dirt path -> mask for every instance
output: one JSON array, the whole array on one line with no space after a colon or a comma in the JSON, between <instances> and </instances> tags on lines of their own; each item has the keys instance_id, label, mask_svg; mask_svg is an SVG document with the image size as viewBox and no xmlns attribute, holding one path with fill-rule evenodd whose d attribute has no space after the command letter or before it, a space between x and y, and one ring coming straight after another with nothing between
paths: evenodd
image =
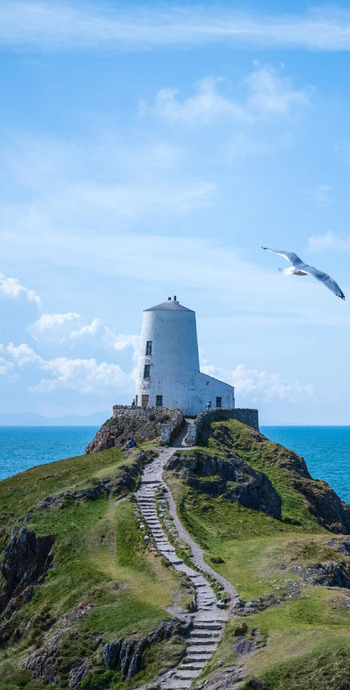
<instances>
[{"instance_id":1,"label":"dirt path","mask_svg":"<svg viewBox=\"0 0 350 690\"><path fill-rule=\"evenodd\" d=\"M204 562L203 553L199 546L194 542L181 523L177 515L175 502L162 476L165 464L179 447L184 447L184 440L186 433L185 428L170 448L159 447L157 457L144 468L139 489L136 493L137 502L144 518L147 522L158 550L172 565L176 571L186 574L190 579L194 587L197 610L191 614L184 614L184 617L192 619L193 625L188 640L186 655L179 665L158 679L159 690L184 690L190 687L192 683L201 673L215 651L223 633L224 626L237 595L232 585ZM192 552L193 561L201 572L186 565L182 559L178 557L163 528L157 514L155 493L161 488L166 489L159 503L168 503L170 513L178 536L189 545ZM201 573L205 573L222 584L231 598L229 608L223 609L218 607L216 596L207 578Z\"/></svg>"}]
</instances>

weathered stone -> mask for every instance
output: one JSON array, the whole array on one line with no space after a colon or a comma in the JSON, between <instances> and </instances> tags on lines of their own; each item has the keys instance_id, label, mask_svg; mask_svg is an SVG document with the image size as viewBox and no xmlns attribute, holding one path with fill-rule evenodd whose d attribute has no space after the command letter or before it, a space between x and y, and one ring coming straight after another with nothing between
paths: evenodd
<instances>
[{"instance_id":1,"label":"weathered stone","mask_svg":"<svg viewBox=\"0 0 350 690\"><path fill-rule=\"evenodd\" d=\"M107 420L102 426L91 443L86 448L86 453L98 452L111 448L123 446L127 441L129 437L134 438L137 444L149 439L161 436L161 425L167 423L171 424L170 435L179 428L183 420L183 416L181 411L162 407L149 408L135 407L131 407L116 405L113 409L113 417Z\"/></svg>"},{"instance_id":2,"label":"weathered stone","mask_svg":"<svg viewBox=\"0 0 350 690\"><path fill-rule=\"evenodd\" d=\"M85 677L92 667L91 661L87 658L79 660L79 663L72 667L69 673L68 688L78 688Z\"/></svg>"},{"instance_id":3,"label":"weathered stone","mask_svg":"<svg viewBox=\"0 0 350 690\"><path fill-rule=\"evenodd\" d=\"M310 585L317 585L350 589L350 563L345 561L339 562L331 561L315 563L308 567L304 568L301 566L291 566L290 571L299 573Z\"/></svg>"},{"instance_id":4,"label":"weathered stone","mask_svg":"<svg viewBox=\"0 0 350 690\"><path fill-rule=\"evenodd\" d=\"M120 662L120 655L122 640L119 640L106 643L103 648L103 658L106 665L108 669L115 669Z\"/></svg>"},{"instance_id":5,"label":"weathered stone","mask_svg":"<svg viewBox=\"0 0 350 690\"><path fill-rule=\"evenodd\" d=\"M294 480L294 486L296 490L304 495L308 502L310 512L315 515L319 523L331 531L337 533L350 534L350 506L340 499L333 489L324 481L310 479L306 478L298 478Z\"/></svg>"},{"instance_id":6,"label":"weathered stone","mask_svg":"<svg viewBox=\"0 0 350 690\"><path fill-rule=\"evenodd\" d=\"M26 527L22 527L19 532L17 528L14 529L10 538L4 549L4 559L1 570L3 576L6 582L5 588L1 594L0 599L1 608L0 611L4 609L10 600L23 595L27 602L31 599L33 592L32 585L38 582L39 578L46 573L52 561L51 549L54 542L54 536L43 536L37 537L33 531L28 531Z\"/></svg>"},{"instance_id":7,"label":"weathered stone","mask_svg":"<svg viewBox=\"0 0 350 690\"><path fill-rule=\"evenodd\" d=\"M281 498L266 475L246 464L241 458L231 455L225 459L212 457L203 453L194 451L193 454L184 456L177 452L167 463L166 469L181 475L188 485L197 491L205 492L212 497L222 496L232 502L238 501L244 507L263 511L272 517L281 519Z\"/></svg>"}]
</instances>

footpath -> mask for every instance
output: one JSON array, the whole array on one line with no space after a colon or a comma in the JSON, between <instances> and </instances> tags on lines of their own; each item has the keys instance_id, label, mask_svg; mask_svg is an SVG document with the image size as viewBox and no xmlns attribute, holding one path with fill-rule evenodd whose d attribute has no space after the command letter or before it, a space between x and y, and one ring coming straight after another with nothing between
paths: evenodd
<instances>
[{"instance_id":1,"label":"footpath","mask_svg":"<svg viewBox=\"0 0 350 690\"><path fill-rule=\"evenodd\" d=\"M191 580L195 593L195 604L196 610L192 613L182 615L187 620L192 620L192 625L187 641L186 654L178 665L157 679L156 686L161 690L184 690L190 687L193 681L199 676L214 653L223 634L225 623L238 596L233 586L212 568L205 563L202 550L192 539L179 520L174 499L162 476L164 467L173 454L181 447L186 447L184 440L187 429L185 428L171 447L166 448L162 447L156 448L157 457L144 468L139 489L135 495L141 512L150 529L157 549L161 555L169 561L175 570L184 574ZM166 507L170 514L176 535L190 547L195 568L188 565L178 556L161 524L157 511L157 503L160 514L164 515ZM223 586L226 593L230 598L227 608L222 608L208 578L215 580Z\"/></svg>"}]
</instances>

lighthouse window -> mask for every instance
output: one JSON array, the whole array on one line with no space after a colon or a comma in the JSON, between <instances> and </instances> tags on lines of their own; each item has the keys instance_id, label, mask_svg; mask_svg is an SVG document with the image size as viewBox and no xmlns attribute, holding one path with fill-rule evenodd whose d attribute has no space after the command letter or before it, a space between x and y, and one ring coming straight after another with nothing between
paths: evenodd
<instances>
[{"instance_id":1,"label":"lighthouse window","mask_svg":"<svg viewBox=\"0 0 350 690\"><path fill-rule=\"evenodd\" d=\"M145 380L146 378L150 378L150 365L148 364L147 363L144 367L144 376Z\"/></svg>"},{"instance_id":2,"label":"lighthouse window","mask_svg":"<svg viewBox=\"0 0 350 690\"><path fill-rule=\"evenodd\" d=\"M156 406L162 406L163 404L163 396L161 395L157 395L156 398Z\"/></svg>"},{"instance_id":3,"label":"lighthouse window","mask_svg":"<svg viewBox=\"0 0 350 690\"><path fill-rule=\"evenodd\" d=\"M221 408L222 406L222 397L216 397L216 406L217 408Z\"/></svg>"},{"instance_id":4,"label":"lighthouse window","mask_svg":"<svg viewBox=\"0 0 350 690\"><path fill-rule=\"evenodd\" d=\"M146 355L151 355L152 353L152 341L147 341L146 346Z\"/></svg>"}]
</instances>

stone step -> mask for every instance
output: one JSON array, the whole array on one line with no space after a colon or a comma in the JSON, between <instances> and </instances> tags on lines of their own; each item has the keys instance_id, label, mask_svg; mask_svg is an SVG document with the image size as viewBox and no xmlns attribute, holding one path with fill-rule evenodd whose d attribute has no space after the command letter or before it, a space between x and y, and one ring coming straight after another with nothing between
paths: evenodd
<instances>
[{"instance_id":1,"label":"stone step","mask_svg":"<svg viewBox=\"0 0 350 690\"><path fill-rule=\"evenodd\" d=\"M174 680L167 680L163 682L164 681L161 682L160 687L164 690L188 690L186 689L191 687L192 681L187 681L182 679Z\"/></svg>"},{"instance_id":2,"label":"stone step","mask_svg":"<svg viewBox=\"0 0 350 690\"><path fill-rule=\"evenodd\" d=\"M211 656L214 650L214 646L216 647L216 645L209 645L209 646L203 643L196 645L192 646L192 642L190 641L189 641L189 645L186 651L189 656L190 656L197 651L203 653L207 654Z\"/></svg>"},{"instance_id":3,"label":"stone step","mask_svg":"<svg viewBox=\"0 0 350 690\"><path fill-rule=\"evenodd\" d=\"M178 678L182 680L192 680L199 676L199 671L197 670L184 670L176 669L174 678Z\"/></svg>"},{"instance_id":4,"label":"stone step","mask_svg":"<svg viewBox=\"0 0 350 690\"><path fill-rule=\"evenodd\" d=\"M218 640L219 638L219 634L214 631L202 631L202 632L196 629L195 629L194 633L196 637L196 638L200 638L213 639Z\"/></svg>"},{"instance_id":5,"label":"stone step","mask_svg":"<svg viewBox=\"0 0 350 690\"><path fill-rule=\"evenodd\" d=\"M215 644L217 644L219 638L217 637L213 637L210 635L198 635L197 633L193 633L191 632L188 639L189 639L190 644L199 644L201 645L206 644L210 645Z\"/></svg>"}]
</instances>

